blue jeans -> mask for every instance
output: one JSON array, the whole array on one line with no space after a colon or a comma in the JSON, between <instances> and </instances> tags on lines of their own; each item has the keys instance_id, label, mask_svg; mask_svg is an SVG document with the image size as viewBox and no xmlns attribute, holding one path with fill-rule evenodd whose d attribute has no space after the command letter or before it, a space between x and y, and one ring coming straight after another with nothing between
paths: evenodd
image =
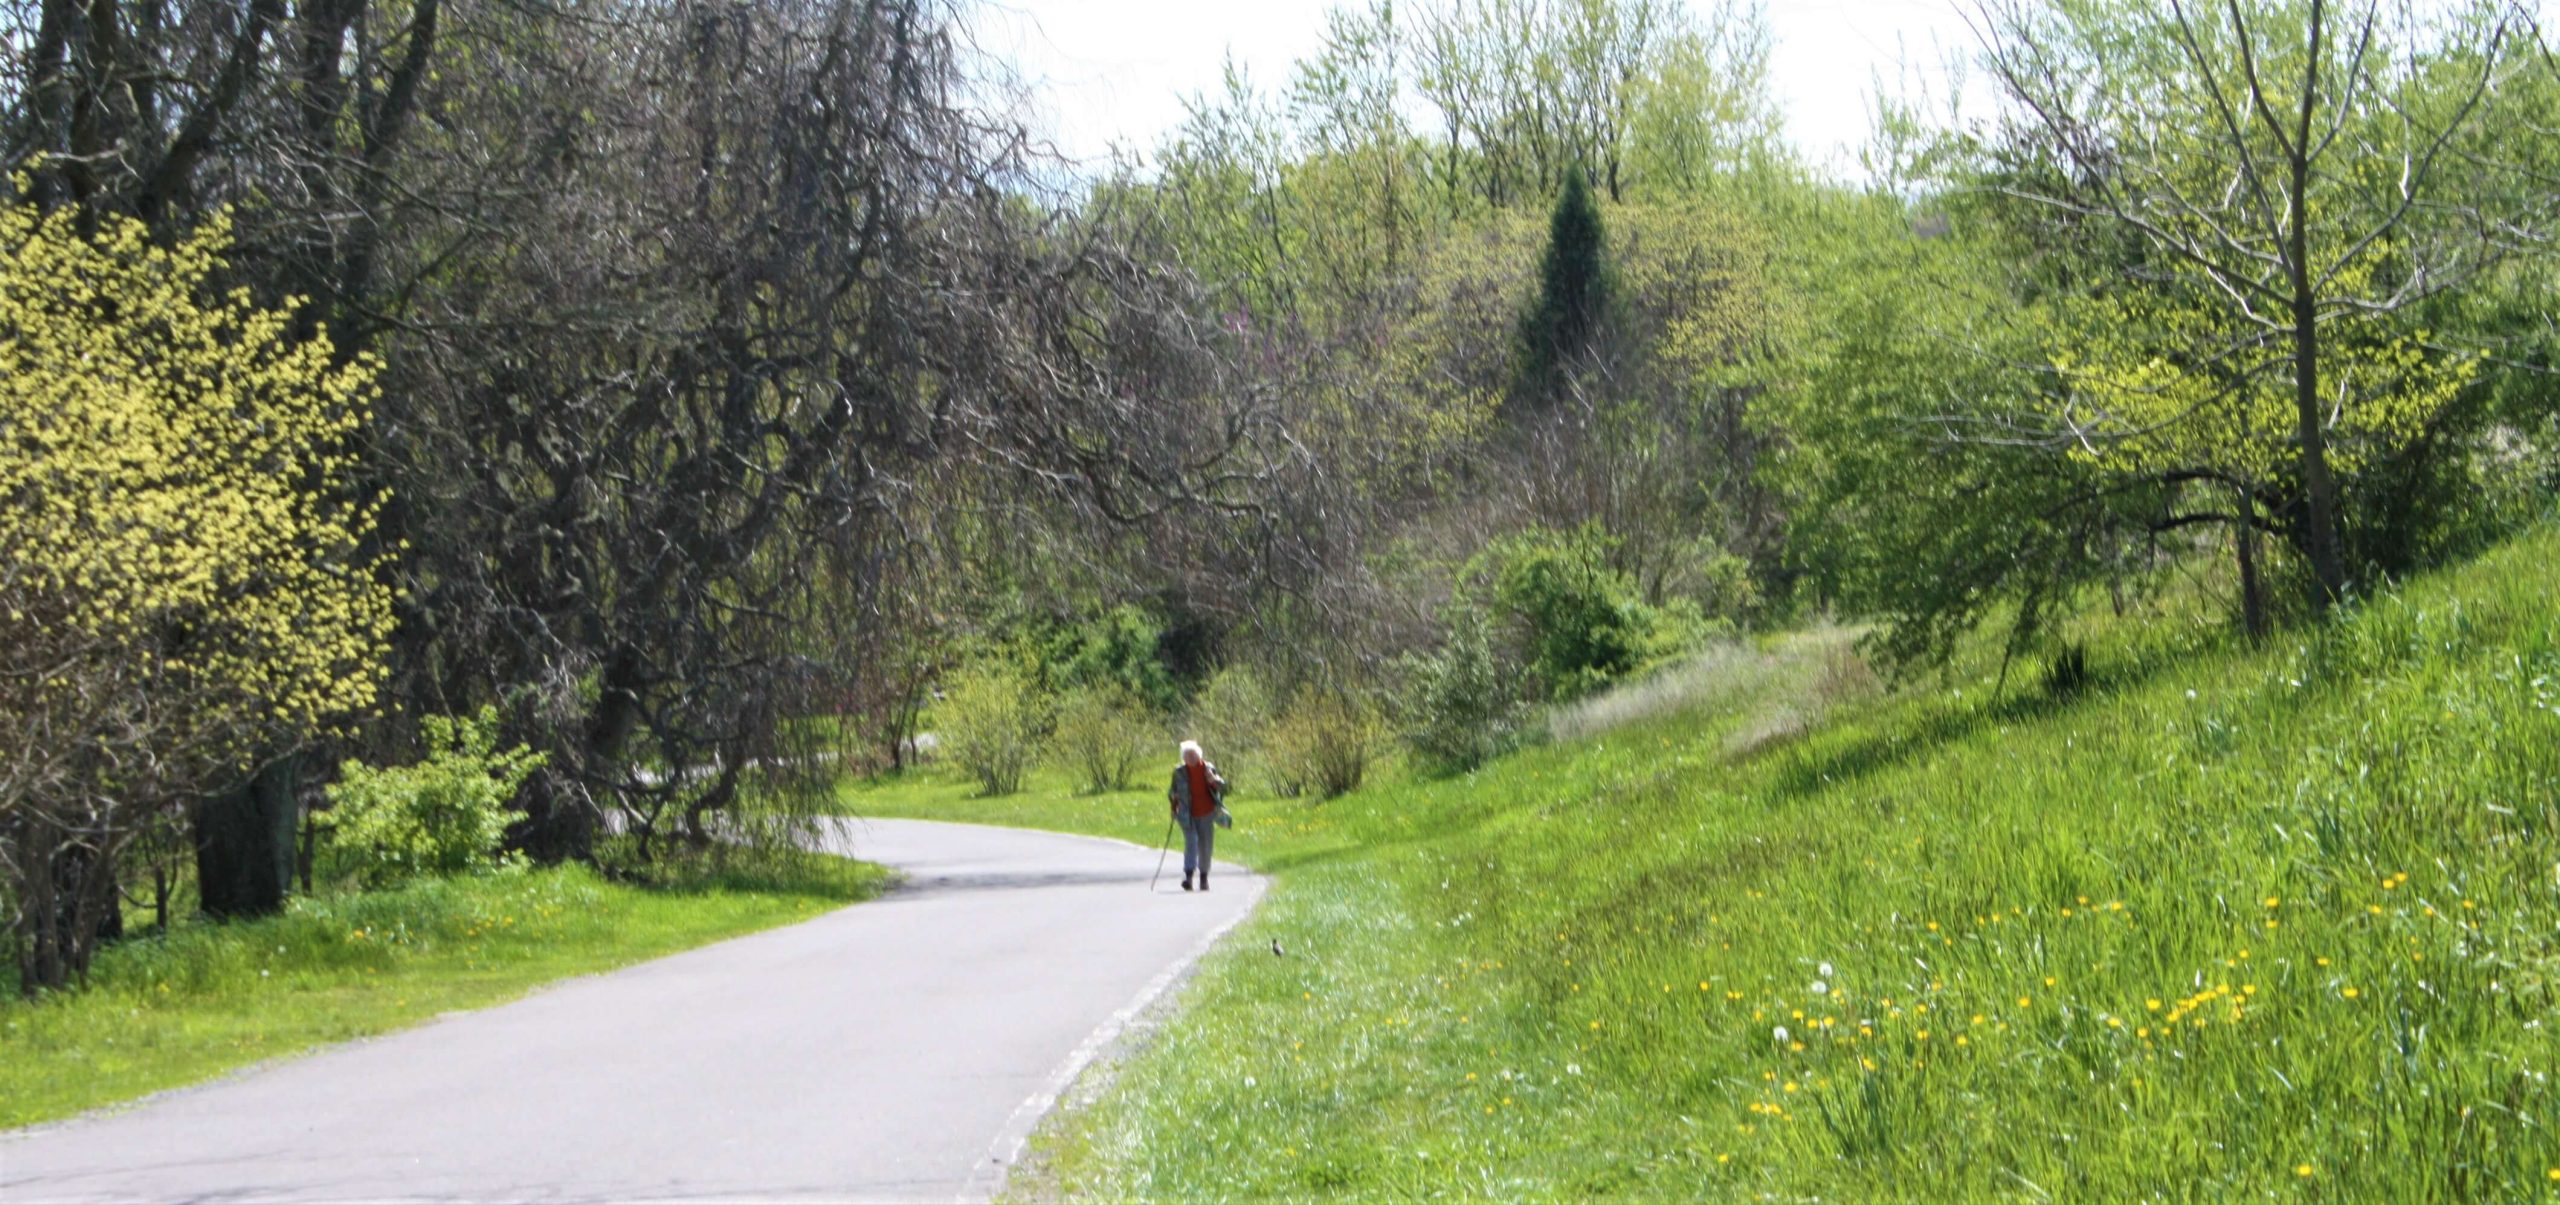
<instances>
[{"instance_id":1,"label":"blue jeans","mask_svg":"<svg viewBox=\"0 0 2560 1205\"><path fill-rule=\"evenodd\" d=\"M1190 878L1196 870L1204 877L1210 865L1216 827L1214 814L1206 816L1181 815L1176 818L1184 837L1185 855L1183 866L1185 878Z\"/></svg>"}]
</instances>

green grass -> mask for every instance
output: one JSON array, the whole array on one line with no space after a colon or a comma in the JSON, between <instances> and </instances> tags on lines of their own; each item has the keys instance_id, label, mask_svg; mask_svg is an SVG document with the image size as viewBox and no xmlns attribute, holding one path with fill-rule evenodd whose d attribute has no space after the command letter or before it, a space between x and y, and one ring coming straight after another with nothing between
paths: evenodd
<instances>
[{"instance_id":1,"label":"green grass","mask_svg":"<svg viewBox=\"0 0 2560 1205\"><path fill-rule=\"evenodd\" d=\"M391 891L297 899L278 917L231 924L200 923L125 941L101 951L85 989L0 1003L0 1129L46 1121L199 1081L248 1064L403 1027L445 1012L493 1005L562 977L607 970L810 916L875 894L888 878L883 867L817 855L757 855L680 868L665 885L613 883L579 866L422 882Z\"/></svg>"},{"instance_id":2,"label":"green grass","mask_svg":"<svg viewBox=\"0 0 2560 1205\"><path fill-rule=\"evenodd\" d=\"M2261 651L2237 647L2223 624L2176 618L2083 625L2097 681L2070 700L2044 698L2028 665L1995 692L1989 660L1892 695L1860 692L1820 641L1773 645L1699 709L1525 752L1463 780L1381 784L1333 803L1239 806L1238 845L1278 878L1257 919L1205 965L1176 1016L1091 1107L1043 1139L1055 1184L1101 1198L1707 1196L1810 1198L2520 1199L2560 1189L2560 773L2560 539L2547 530ZM950 815L1000 819L997 808L1117 833L1130 823L1103 803L951 800Z\"/></svg>"}]
</instances>

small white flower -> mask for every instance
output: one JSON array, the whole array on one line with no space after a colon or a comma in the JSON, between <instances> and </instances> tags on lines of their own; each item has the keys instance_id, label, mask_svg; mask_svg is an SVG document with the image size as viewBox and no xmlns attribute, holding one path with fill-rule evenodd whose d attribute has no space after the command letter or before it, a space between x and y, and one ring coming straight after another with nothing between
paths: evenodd
<instances>
[{"instance_id":1,"label":"small white flower","mask_svg":"<svg viewBox=\"0 0 2560 1205\"><path fill-rule=\"evenodd\" d=\"M1566 1070L1568 1075L1577 1076L1581 1075L1582 1071L1578 1063L1568 1063Z\"/></svg>"},{"instance_id":2,"label":"small white flower","mask_svg":"<svg viewBox=\"0 0 2560 1205\"><path fill-rule=\"evenodd\" d=\"M1819 975L1826 979L1833 976L1835 972L1831 963L1823 962L1818 965L1818 971Z\"/></svg>"},{"instance_id":3,"label":"small white flower","mask_svg":"<svg viewBox=\"0 0 2560 1205\"><path fill-rule=\"evenodd\" d=\"M2188 699L2193 700L2198 697L2198 692L2194 689L2190 688L2185 692Z\"/></svg>"},{"instance_id":4,"label":"small white flower","mask_svg":"<svg viewBox=\"0 0 2560 1205\"><path fill-rule=\"evenodd\" d=\"M1816 980L1810 984L1810 991L1816 995L1828 995L1829 987L1826 981Z\"/></svg>"},{"instance_id":5,"label":"small white flower","mask_svg":"<svg viewBox=\"0 0 2560 1205\"><path fill-rule=\"evenodd\" d=\"M1257 1081L1255 1077L1248 1075L1243 1080L1244 1086L1250 1088L1257 1086Z\"/></svg>"},{"instance_id":6,"label":"small white flower","mask_svg":"<svg viewBox=\"0 0 2560 1205\"><path fill-rule=\"evenodd\" d=\"M1789 1031L1784 1025L1773 1028L1773 1038L1776 1044L1785 1045L1790 1039Z\"/></svg>"}]
</instances>

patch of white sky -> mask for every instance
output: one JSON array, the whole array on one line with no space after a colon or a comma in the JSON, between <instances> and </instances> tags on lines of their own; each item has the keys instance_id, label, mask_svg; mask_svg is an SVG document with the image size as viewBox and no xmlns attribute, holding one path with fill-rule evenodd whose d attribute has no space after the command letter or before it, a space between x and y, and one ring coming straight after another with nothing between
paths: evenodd
<instances>
[{"instance_id":1,"label":"patch of white sky","mask_svg":"<svg viewBox=\"0 0 2560 1205\"><path fill-rule=\"evenodd\" d=\"M1285 88L1296 63L1321 47L1328 0L984 0L971 19L979 50L1011 63L1028 89L1026 120L1066 155L1091 167L1107 163L1114 150L1149 159L1184 118L1184 98L1219 93L1231 57L1267 95ZM1773 38L1769 81L1790 138L1809 161L1853 172L1858 149L1867 143L1879 81L1894 96L1927 95L1943 113L1948 96L1965 91L1961 71L1950 77L1947 61L1970 54L1976 43L1958 0L1767 0L1764 11Z\"/></svg>"}]
</instances>

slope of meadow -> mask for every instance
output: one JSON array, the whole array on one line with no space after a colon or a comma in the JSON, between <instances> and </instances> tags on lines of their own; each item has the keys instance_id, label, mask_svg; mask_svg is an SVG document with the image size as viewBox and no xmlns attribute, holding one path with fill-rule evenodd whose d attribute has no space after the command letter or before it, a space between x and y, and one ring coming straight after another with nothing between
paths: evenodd
<instances>
[{"instance_id":1,"label":"slope of meadow","mask_svg":"<svg viewBox=\"0 0 2560 1205\"><path fill-rule=\"evenodd\" d=\"M2091 628L2092 684L2067 698L1967 674L1889 694L1858 690L1831 643L1774 647L1724 692L1695 692L1695 709L1528 751L1461 780L1381 785L1331 803L1240 806L1239 852L1278 878L1259 917L1206 966L1158 1037L1046 1140L1049 1187L1112 1198L1400 1194L1914 1197L2509 1199L2560 1191L2555 983L2560 965L2560 536L2544 531L2373 603L2328 630L2240 650L2214 625L2167 621Z\"/></svg>"}]
</instances>

